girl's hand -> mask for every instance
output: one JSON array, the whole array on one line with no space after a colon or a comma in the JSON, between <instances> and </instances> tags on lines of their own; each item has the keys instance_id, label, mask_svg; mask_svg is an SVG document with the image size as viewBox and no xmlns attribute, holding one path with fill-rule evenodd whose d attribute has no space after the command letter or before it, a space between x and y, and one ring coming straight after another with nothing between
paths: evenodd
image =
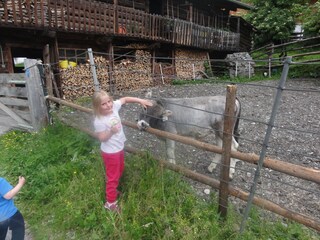
<instances>
[{"instance_id":1,"label":"girl's hand","mask_svg":"<svg viewBox=\"0 0 320 240\"><path fill-rule=\"evenodd\" d=\"M153 106L153 104L150 100L142 99L141 100L140 104L145 108L148 108L146 107L150 106L148 107Z\"/></svg>"},{"instance_id":2,"label":"girl's hand","mask_svg":"<svg viewBox=\"0 0 320 240\"><path fill-rule=\"evenodd\" d=\"M112 126L110 130L111 133L114 134L118 133L120 131L120 127L117 125L113 126Z\"/></svg>"}]
</instances>

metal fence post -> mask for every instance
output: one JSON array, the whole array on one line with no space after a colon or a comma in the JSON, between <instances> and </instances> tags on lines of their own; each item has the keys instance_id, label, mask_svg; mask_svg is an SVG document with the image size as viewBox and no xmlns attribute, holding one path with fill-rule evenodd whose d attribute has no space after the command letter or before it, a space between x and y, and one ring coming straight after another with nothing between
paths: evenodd
<instances>
[{"instance_id":1,"label":"metal fence post","mask_svg":"<svg viewBox=\"0 0 320 240\"><path fill-rule=\"evenodd\" d=\"M289 64L291 63L292 57L287 57L284 63L284 65L281 77L279 81L279 82L276 94L274 101L272 110L268 125L265 136L262 149L260 155L259 159L255 173L253 184L252 183L251 189L246 208L244 213L244 217L242 221L240 229L241 234L244 230L246 221L248 217L252 204L258 181L260 177L260 173L262 168L268 145L275 119L278 108L279 107L281 98L282 92L284 88L288 73L289 69Z\"/></svg>"},{"instance_id":2,"label":"metal fence post","mask_svg":"<svg viewBox=\"0 0 320 240\"><path fill-rule=\"evenodd\" d=\"M98 82L96 71L93 55L92 49L90 48L88 48L88 54L89 56L91 69L93 76L95 91L99 91L100 89L99 80Z\"/></svg>"}]
</instances>

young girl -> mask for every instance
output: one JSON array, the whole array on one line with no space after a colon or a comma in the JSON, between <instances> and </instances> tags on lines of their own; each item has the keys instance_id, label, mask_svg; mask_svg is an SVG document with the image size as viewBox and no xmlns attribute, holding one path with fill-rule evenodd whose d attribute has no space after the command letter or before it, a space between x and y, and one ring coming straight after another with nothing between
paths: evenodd
<instances>
[{"instance_id":1,"label":"young girl","mask_svg":"<svg viewBox=\"0 0 320 240\"><path fill-rule=\"evenodd\" d=\"M117 189L119 181L124 169L124 144L126 140L119 115L119 111L122 105L126 103L138 103L145 107L152 106L151 102L147 100L133 97L124 97L114 101L111 96L109 96L107 92L101 90L95 93L93 97L93 109L95 117L94 122L94 126L97 137L101 143L101 154L104 162L106 174L106 201L104 207L111 211L120 212L117 203L117 197L118 193Z\"/></svg>"},{"instance_id":2,"label":"young girl","mask_svg":"<svg viewBox=\"0 0 320 240\"><path fill-rule=\"evenodd\" d=\"M20 240L24 240L25 230L25 225L23 216L14 204L13 197L18 193L25 183L25 178L20 176L18 184L14 187L4 178L0 177L0 240L5 239L7 234L8 228L12 229L12 239Z\"/></svg>"}]
</instances>

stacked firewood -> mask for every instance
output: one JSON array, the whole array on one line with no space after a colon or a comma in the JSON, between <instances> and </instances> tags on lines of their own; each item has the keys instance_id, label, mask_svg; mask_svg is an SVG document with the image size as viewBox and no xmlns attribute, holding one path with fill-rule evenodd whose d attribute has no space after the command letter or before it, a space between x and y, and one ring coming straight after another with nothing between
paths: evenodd
<instances>
[{"instance_id":1,"label":"stacked firewood","mask_svg":"<svg viewBox=\"0 0 320 240\"><path fill-rule=\"evenodd\" d=\"M208 60L207 53L208 52L203 52L184 50L178 49L176 52L176 62L175 62L177 78L180 79L186 79L188 80L195 79L199 77L199 72L204 72L204 62Z\"/></svg>"},{"instance_id":2,"label":"stacked firewood","mask_svg":"<svg viewBox=\"0 0 320 240\"><path fill-rule=\"evenodd\" d=\"M175 78L176 78L174 66L172 64L163 62L161 63L155 63L154 68L154 72L153 76L154 80L154 85L162 85L171 84L172 80Z\"/></svg>"},{"instance_id":3,"label":"stacked firewood","mask_svg":"<svg viewBox=\"0 0 320 240\"><path fill-rule=\"evenodd\" d=\"M61 83L63 95L65 99L73 99L78 98L81 96L85 97L93 95L95 89L95 85L93 76L90 64L86 63L87 64L79 64L78 66L60 70L61 74ZM97 78L101 89L108 91L109 89L108 62L105 58L101 57L97 57L95 60Z\"/></svg>"},{"instance_id":4,"label":"stacked firewood","mask_svg":"<svg viewBox=\"0 0 320 240\"><path fill-rule=\"evenodd\" d=\"M113 72L109 63L109 62L106 58L101 56L94 59L95 63L97 78L101 89L108 91L111 89L118 92L125 91L130 91L148 87L152 85L150 54L144 51L136 50L136 60L122 60L118 63L114 65ZM81 64L76 67L70 67L66 69L61 69L61 81L62 91L65 99L72 100L81 97L90 96L94 93L95 87L90 64L86 63L87 64Z\"/></svg>"},{"instance_id":5,"label":"stacked firewood","mask_svg":"<svg viewBox=\"0 0 320 240\"><path fill-rule=\"evenodd\" d=\"M151 57L150 53L140 50L136 50L136 60L122 60L119 64L115 64L113 73L114 81L118 91L122 91L135 90L142 88L148 87L152 85L151 67L151 63L150 61Z\"/></svg>"}]
</instances>

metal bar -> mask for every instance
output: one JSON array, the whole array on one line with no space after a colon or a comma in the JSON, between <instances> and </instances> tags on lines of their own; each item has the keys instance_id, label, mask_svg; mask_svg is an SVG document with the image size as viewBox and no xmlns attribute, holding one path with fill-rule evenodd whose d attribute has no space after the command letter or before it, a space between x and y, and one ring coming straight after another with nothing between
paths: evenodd
<instances>
[{"instance_id":1,"label":"metal bar","mask_svg":"<svg viewBox=\"0 0 320 240\"><path fill-rule=\"evenodd\" d=\"M99 91L100 89L99 80L98 82L97 75L94 61L92 49L90 48L88 48L88 54L89 56L91 69L93 77L95 89L95 91Z\"/></svg>"},{"instance_id":2,"label":"metal bar","mask_svg":"<svg viewBox=\"0 0 320 240\"><path fill-rule=\"evenodd\" d=\"M262 149L260 155L260 156L255 173L253 184L251 188L250 194L248 199L246 208L244 213L244 217L242 221L240 229L241 234L244 230L245 224L249 214L252 204L257 185L258 181L260 177L260 174L266 154L267 148L268 148L268 144L271 134L278 108L280 104L282 92L285 86L285 84L287 77L289 69L289 63L290 65L292 59L291 57L287 57L284 63L284 66L280 80L278 85L277 92L275 97L273 106L272 111L265 136Z\"/></svg>"}]
</instances>

